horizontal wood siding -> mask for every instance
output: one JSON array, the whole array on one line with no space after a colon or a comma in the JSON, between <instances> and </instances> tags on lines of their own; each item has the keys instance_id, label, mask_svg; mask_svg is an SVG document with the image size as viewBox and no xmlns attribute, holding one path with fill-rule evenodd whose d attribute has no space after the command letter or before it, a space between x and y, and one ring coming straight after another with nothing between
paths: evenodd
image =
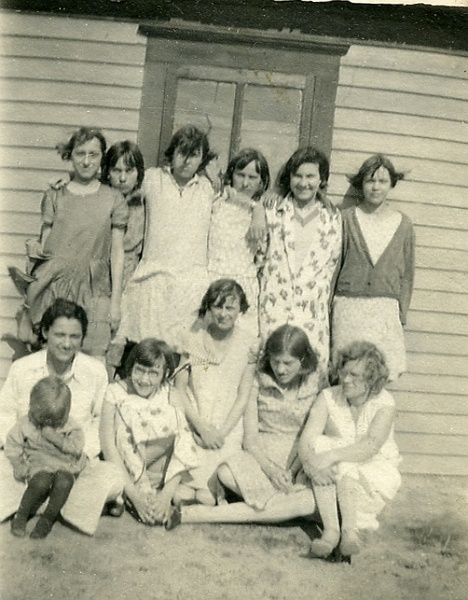
<instances>
[{"instance_id":1,"label":"horizontal wood siding","mask_svg":"<svg viewBox=\"0 0 468 600\"><path fill-rule=\"evenodd\" d=\"M468 474L468 169L468 124L466 117L468 94L468 57L395 48L353 46L342 60L335 116L330 191L333 201L338 202L350 191L346 175L356 172L364 159L376 152L386 153L407 176L391 192L393 205L408 215L414 223L417 240L415 289L406 331L409 370L392 388L399 411L396 425L397 437L403 456L402 470L413 473Z\"/></svg>"},{"instance_id":2,"label":"horizontal wood siding","mask_svg":"<svg viewBox=\"0 0 468 600\"><path fill-rule=\"evenodd\" d=\"M71 132L81 125L98 126L102 128L109 144L122 139L137 140L146 43L146 38L137 34L137 24L0 12L1 33L0 48L0 117L3 125L0 146L0 165L2 169L0 184L0 333L14 333L16 329L14 317L21 300L6 272L7 266L13 265L24 268L25 240L40 231L40 196L50 180L67 171L67 166L55 153L55 144L68 138ZM0 345L0 386L10 365L11 350L3 341Z\"/></svg>"}]
</instances>

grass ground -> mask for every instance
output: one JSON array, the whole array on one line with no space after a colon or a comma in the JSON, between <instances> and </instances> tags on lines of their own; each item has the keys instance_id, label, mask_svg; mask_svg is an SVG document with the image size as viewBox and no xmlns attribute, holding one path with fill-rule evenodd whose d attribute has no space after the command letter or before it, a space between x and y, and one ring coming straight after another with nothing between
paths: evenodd
<instances>
[{"instance_id":1,"label":"grass ground","mask_svg":"<svg viewBox=\"0 0 468 600\"><path fill-rule=\"evenodd\" d=\"M85 537L58 523L46 541L20 540L11 536L8 523L0 526L0 553L2 568L2 600L15 600L57 598L95 600L232 600L297 600L315 598L322 600L466 600L468 585L468 514L467 481L462 479L421 476L406 476L401 490L392 504L384 510L381 527L350 565L306 559L310 536L314 534L312 524L300 520L280 526L230 525L183 525L171 532L136 524L127 513L120 519L103 518L95 538Z\"/></svg>"}]
</instances>

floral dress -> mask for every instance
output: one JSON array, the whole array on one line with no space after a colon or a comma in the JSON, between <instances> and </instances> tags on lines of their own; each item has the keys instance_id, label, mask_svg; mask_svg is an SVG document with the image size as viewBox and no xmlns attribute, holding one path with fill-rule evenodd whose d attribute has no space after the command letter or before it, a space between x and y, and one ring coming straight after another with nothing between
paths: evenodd
<instances>
[{"instance_id":1,"label":"floral dress","mask_svg":"<svg viewBox=\"0 0 468 600\"><path fill-rule=\"evenodd\" d=\"M178 474L188 474L197 464L195 446L183 414L169 403L169 385L162 386L150 400L128 392L119 383L109 384L105 399L116 407L115 432L116 446L131 477L138 488L144 493L150 494L163 487L165 483ZM140 444L159 445L163 455L148 468L138 448Z\"/></svg>"},{"instance_id":2,"label":"floral dress","mask_svg":"<svg viewBox=\"0 0 468 600\"><path fill-rule=\"evenodd\" d=\"M357 509L357 526L361 529L377 529L378 525L376 517L384 507L385 503L393 498L400 487L401 481L398 465L401 460L394 436L393 426L389 435L380 449L374 456L367 460L359 463L353 462L342 462L337 465L337 479L347 475L356 481L355 489ZM326 400L329 415L324 435L318 437L315 443L315 450L318 454L338 447L342 448L354 444L367 435L368 430L377 412L382 408L395 406L393 398L388 391L383 390L377 395L372 397L360 407L356 420L354 420L350 407L342 391L341 385L326 389L322 393Z\"/></svg>"},{"instance_id":3,"label":"floral dress","mask_svg":"<svg viewBox=\"0 0 468 600\"><path fill-rule=\"evenodd\" d=\"M277 328L286 323L300 327L307 333L311 345L318 354L320 368L322 375L327 374L329 355L329 310L334 279L341 251L341 213L334 207L327 209L321 202L317 202L316 229L317 235L311 240L309 249L300 261L296 253L295 234L295 215L292 197L288 196L275 208L266 210L267 225L269 238L260 285L260 295L259 312L261 336L265 339Z\"/></svg>"},{"instance_id":4,"label":"floral dress","mask_svg":"<svg viewBox=\"0 0 468 600\"><path fill-rule=\"evenodd\" d=\"M298 456L298 442L312 405L316 398L319 390L319 378L317 373L310 374L298 388L287 392L276 384L272 377L264 373L258 373L252 393L258 393L257 405L258 409L258 442L265 455L273 462L283 469L290 469ZM226 462L231 470L245 502L249 505L259 510L264 509L268 501L279 492L273 485L253 456L248 451L241 451L230 458ZM304 485L297 482L293 489L297 491L305 489Z\"/></svg>"}]
</instances>

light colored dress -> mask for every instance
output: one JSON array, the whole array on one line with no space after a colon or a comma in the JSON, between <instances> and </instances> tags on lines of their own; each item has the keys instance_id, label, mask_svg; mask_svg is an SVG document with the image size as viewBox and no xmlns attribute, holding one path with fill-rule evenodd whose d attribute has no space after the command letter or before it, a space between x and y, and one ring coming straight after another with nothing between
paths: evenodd
<instances>
[{"instance_id":1,"label":"light colored dress","mask_svg":"<svg viewBox=\"0 0 468 600\"><path fill-rule=\"evenodd\" d=\"M315 229L316 233L310 242L309 248L300 261L296 251L295 236L296 220L292 197L287 196L275 208L266 210L266 216L269 239L260 286L260 296L259 311L261 336L265 339L277 328L286 323L300 327L306 332L313 349L318 353L319 367L323 377L328 371L329 351L329 307L331 299L333 279L337 268L341 250L341 216L339 210L333 207L329 210L320 202L316 203Z\"/></svg>"},{"instance_id":2,"label":"light colored dress","mask_svg":"<svg viewBox=\"0 0 468 600\"><path fill-rule=\"evenodd\" d=\"M183 414L169 403L169 385L163 385L150 400L128 392L120 383L109 384L105 399L116 408L115 431L116 446L129 473L138 489L145 493L150 493L163 487L165 483L178 474L188 474L197 464L195 444ZM156 444L161 448L162 456L153 463L148 472L145 460L138 450L138 444L152 445Z\"/></svg>"},{"instance_id":3,"label":"light colored dress","mask_svg":"<svg viewBox=\"0 0 468 600\"><path fill-rule=\"evenodd\" d=\"M244 202L237 200L237 195L232 193L232 188L226 187L222 196L218 197L214 203L212 217L209 240L208 266L210 282L225 278L234 280L241 285L246 295L249 306L247 313L241 317L245 328L258 329L258 304L259 292L258 269L255 260L258 247L248 243L246 236L251 223L252 209Z\"/></svg>"},{"instance_id":4,"label":"light colored dress","mask_svg":"<svg viewBox=\"0 0 468 600\"><path fill-rule=\"evenodd\" d=\"M317 396L319 379L317 373L309 375L297 389L286 391L278 386L272 377L264 373L258 373L254 384L258 392L258 443L267 457L283 469L290 469L298 455L298 441L311 407ZM233 474L245 502L257 510L262 510L271 498L280 493L273 485L253 456L248 451L241 451L226 461ZM305 489L305 485L296 482L292 491L297 491Z\"/></svg>"},{"instance_id":5,"label":"light colored dress","mask_svg":"<svg viewBox=\"0 0 468 600\"><path fill-rule=\"evenodd\" d=\"M239 387L244 373L248 365L256 363L258 350L258 341L254 334L236 325L224 354L220 355L213 346L212 338L204 328L190 333L184 341L184 348L190 368L188 397L202 419L211 425L221 429L237 398ZM197 444L196 448L200 467L191 472L194 489L206 489L210 478L216 470L219 464L241 448L243 436L242 418L227 436L222 449L205 449Z\"/></svg>"},{"instance_id":6,"label":"light colored dress","mask_svg":"<svg viewBox=\"0 0 468 600\"><path fill-rule=\"evenodd\" d=\"M59 297L73 301L85 308L89 322L88 331L83 344L83 350L92 355L103 356L107 349L111 335L109 318L111 287L110 259L112 228L126 228L128 216L128 209L124 198L118 191L101 184L97 192L93 194L85 195L71 193L66 186L58 190L48 190L43 197L41 210L43 223L52 227L44 247L44 254L50 257L35 268L33 274L37 279L28 286L27 295L27 302L32 323L38 323L41 319L44 311Z\"/></svg>"},{"instance_id":7,"label":"light colored dress","mask_svg":"<svg viewBox=\"0 0 468 600\"><path fill-rule=\"evenodd\" d=\"M357 525L359 529L366 529L375 530L378 526L377 517L387 502L395 496L401 484L401 478L398 467L401 460L394 436L393 425L390 434L378 452L371 458L360 463L352 462L342 462L337 465L337 479L346 476L355 480L356 484ZM324 435L318 437L315 444L315 450L317 454L336 448L342 448L355 443L367 435L368 430L375 416L380 409L395 406L393 398L388 391L383 390L377 395L372 397L360 408L355 422L350 407L342 391L341 385L321 391L327 405L329 414Z\"/></svg>"},{"instance_id":8,"label":"light colored dress","mask_svg":"<svg viewBox=\"0 0 468 600\"><path fill-rule=\"evenodd\" d=\"M179 187L168 168L150 168L146 172L142 190L146 203L146 227L142 259L126 286L122 301L122 322L117 336L136 342L148 337L157 337L176 347L181 333L189 330L208 284L207 261L209 228L214 191L207 177L196 175L183 188Z\"/></svg>"}]
</instances>

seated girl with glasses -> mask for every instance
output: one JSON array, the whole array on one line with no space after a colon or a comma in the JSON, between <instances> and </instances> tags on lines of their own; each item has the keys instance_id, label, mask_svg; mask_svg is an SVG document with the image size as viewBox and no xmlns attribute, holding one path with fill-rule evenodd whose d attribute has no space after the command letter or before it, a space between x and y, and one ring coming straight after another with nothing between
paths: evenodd
<instances>
[{"instance_id":1,"label":"seated girl with glasses","mask_svg":"<svg viewBox=\"0 0 468 600\"><path fill-rule=\"evenodd\" d=\"M400 457L394 438L395 403L391 395L383 388L388 379L388 371L383 354L376 346L368 342L356 341L339 351L336 364L339 375L340 385L323 390L312 407L299 444L299 453L304 471L312 483L318 508L323 524L323 536L312 541L311 557L327 557L339 545L342 556L350 556L359 552L360 548L359 530L376 530L378 526L376 518L383 508L386 502L394 497L401 483L398 467ZM341 515L341 528L338 515L338 508Z\"/></svg>"}]
</instances>

